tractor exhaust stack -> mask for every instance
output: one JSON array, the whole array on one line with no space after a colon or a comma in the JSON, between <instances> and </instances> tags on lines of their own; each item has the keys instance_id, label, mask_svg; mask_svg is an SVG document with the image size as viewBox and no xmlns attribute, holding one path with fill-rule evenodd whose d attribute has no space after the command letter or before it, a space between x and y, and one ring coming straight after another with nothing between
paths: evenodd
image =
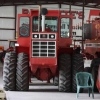
<instances>
[{"instance_id":1,"label":"tractor exhaust stack","mask_svg":"<svg viewBox=\"0 0 100 100\"><path fill-rule=\"evenodd\" d=\"M42 21L42 32L46 31L45 30L45 16L48 12L49 11L45 8L43 8L41 9Z\"/></svg>"},{"instance_id":2,"label":"tractor exhaust stack","mask_svg":"<svg viewBox=\"0 0 100 100\"><path fill-rule=\"evenodd\" d=\"M45 15L42 15L42 32L46 31L45 30Z\"/></svg>"}]
</instances>

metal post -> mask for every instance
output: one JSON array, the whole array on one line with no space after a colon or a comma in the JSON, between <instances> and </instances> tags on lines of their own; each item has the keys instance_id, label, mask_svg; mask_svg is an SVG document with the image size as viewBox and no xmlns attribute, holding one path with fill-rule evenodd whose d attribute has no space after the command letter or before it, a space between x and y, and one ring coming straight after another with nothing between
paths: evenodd
<instances>
[{"instance_id":1,"label":"metal post","mask_svg":"<svg viewBox=\"0 0 100 100\"><path fill-rule=\"evenodd\" d=\"M59 10L61 8L61 4L58 4Z\"/></svg>"},{"instance_id":2,"label":"metal post","mask_svg":"<svg viewBox=\"0 0 100 100\"><path fill-rule=\"evenodd\" d=\"M45 31L45 15L42 15L42 32Z\"/></svg>"},{"instance_id":3,"label":"metal post","mask_svg":"<svg viewBox=\"0 0 100 100\"><path fill-rule=\"evenodd\" d=\"M17 39L18 35L18 33L16 31L16 27L17 15L17 6L15 4L15 39Z\"/></svg>"},{"instance_id":4,"label":"metal post","mask_svg":"<svg viewBox=\"0 0 100 100\"><path fill-rule=\"evenodd\" d=\"M84 52L84 41L83 43L84 37L84 4L85 4L84 0L83 1L83 10L82 23L82 52Z\"/></svg>"},{"instance_id":5,"label":"metal post","mask_svg":"<svg viewBox=\"0 0 100 100\"><path fill-rule=\"evenodd\" d=\"M70 1L69 10L70 16L71 14L71 3Z\"/></svg>"},{"instance_id":6,"label":"metal post","mask_svg":"<svg viewBox=\"0 0 100 100\"><path fill-rule=\"evenodd\" d=\"M69 30L70 34L70 35L72 39L72 28L73 30L72 25L72 20L70 19L69 29L71 30ZM69 9L69 13L71 16L71 3L70 1Z\"/></svg>"},{"instance_id":7,"label":"metal post","mask_svg":"<svg viewBox=\"0 0 100 100\"><path fill-rule=\"evenodd\" d=\"M40 14L41 10L41 5L39 5L39 9L38 18L38 32L40 32L41 24L41 12Z\"/></svg>"}]
</instances>

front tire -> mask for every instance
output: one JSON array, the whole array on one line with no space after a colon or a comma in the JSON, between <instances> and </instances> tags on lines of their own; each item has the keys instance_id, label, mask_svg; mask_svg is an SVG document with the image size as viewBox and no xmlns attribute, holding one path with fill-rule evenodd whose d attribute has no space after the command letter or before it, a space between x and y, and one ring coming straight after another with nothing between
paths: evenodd
<instances>
[{"instance_id":1,"label":"front tire","mask_svg":"<svg viewBox=\"0 0 100 100\"><path fill-rule=\"evenodd\" d=\"M16 74L16 90L21 91L28 91L29 87L29 62L28 55L24 53L19 53L18 56L17 61Z\"/></svg>"},{"instance_id":2,"label":"front tire","mask_svg":"<svg viewBox=\"0 0 100 100\"><path fill-rule=\"evenodd\" d=\"M70 55L66 54L62 54L59 59L59 91L62 92L70 92L71 90L71 60Z\"/></svg>"},{"instance_id":3,"label":"front tire","mask_svg":"<svg viewBox=\"0 0 100 100\"><path fill-rule=\"evenodd\" d=\"M15 91L16 83L16 78L15 80L16 76L16 73L15 75L16 71L16 53L14 52L10 52L6 53L4 61L3 72L3 87L5 91Z\"/></svg>"}]
</instances>

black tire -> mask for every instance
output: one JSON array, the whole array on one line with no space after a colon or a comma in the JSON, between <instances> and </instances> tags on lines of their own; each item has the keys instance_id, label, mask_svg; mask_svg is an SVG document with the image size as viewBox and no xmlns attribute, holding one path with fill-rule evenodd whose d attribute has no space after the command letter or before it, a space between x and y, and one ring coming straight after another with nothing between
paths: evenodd
<instances>
[{"instance_id":1,"label":"black tire","mask_svg":"<svg viewBox=\"0 0 100 100\"><path fill-rule=\"evenodd\" d=\"M80 54L74 54L72 57L72 92L76 92L75 93L77 92L76 80L75 75L76 77L76 73L81 72L85 71L84 70L84 65L83 56ZM82 92L82 88L81 91L79 92Z\"/></svg>"},{"instance_id":2,"label":"black tire","mask_svg":"<svg viewBox=\"0 0 100 100\"><path fill-rule=\"evenodd\" d=\"M16 53L14 52L10 52L6 53L4 61L3 70L3 87L5 91L15 91L16 87Z\"/></svg>"},{"instance_id":3,"label":"black tire","mask_svg":"<svg viewBox=\"0 0 100 100\"><path fill-rule=\"evenodd\" d=\"M71 90L71 60L70 55L66 54L62 54L59 58L59 91L62 92L70 92Z\"/></svg>"},{"instance_id":4,"label":"black tire","mask_svg":"<svg viewBox=\"0 0 100 100\"><path fill-rule=\"evenodd\" d=\"M54 85L57 86L58 86L59 82L59 79L56 75L54 78Z\"/></svg>"},{"instance_id":5,"label":"black tire","mask_svg":"<svg viewBox=\"0 0 100 100\"><path fill-rule=\"evenodd\" d=\"M18 56L17 61L16 74L16 90L21 91L28 91L29 87L29 62L28 55L24 53L19 53Z\"/></svg>"}]
</instances>

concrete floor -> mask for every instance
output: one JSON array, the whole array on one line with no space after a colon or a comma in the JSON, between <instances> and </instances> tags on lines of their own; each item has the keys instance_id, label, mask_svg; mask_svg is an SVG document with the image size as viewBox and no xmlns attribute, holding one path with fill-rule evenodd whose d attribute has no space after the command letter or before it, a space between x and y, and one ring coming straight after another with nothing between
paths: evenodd
<instances>
[{"instance_id":1,"label":"concrete floor","mask_svg":"<svg viewBox=\"0 0 100 100\"><path fill-rule=\"evenodd\" d=\"M37 82L35 78L34 80L33 78L34 84L30 84L30 85L29 89L30 88L28 92L20 92L12 91L14 92L10 91L6 91L6 94L7 100L77 100L76 97L76 93L64 93L58 92L58 87L56 86L51 85L53 84L45 85L46 82L40 82L40 80L38 84L37 85L38 80ZM89 98L87 93L80 93L79 98L77 99L82 100L92 100L92 96L90 97ZM2 74L2 67L0 67L0 87L3 87ZM99 93L95 93L94 95L94 99L99 100L100 100L100 95Z\"/></svg>"}]
</instances>

